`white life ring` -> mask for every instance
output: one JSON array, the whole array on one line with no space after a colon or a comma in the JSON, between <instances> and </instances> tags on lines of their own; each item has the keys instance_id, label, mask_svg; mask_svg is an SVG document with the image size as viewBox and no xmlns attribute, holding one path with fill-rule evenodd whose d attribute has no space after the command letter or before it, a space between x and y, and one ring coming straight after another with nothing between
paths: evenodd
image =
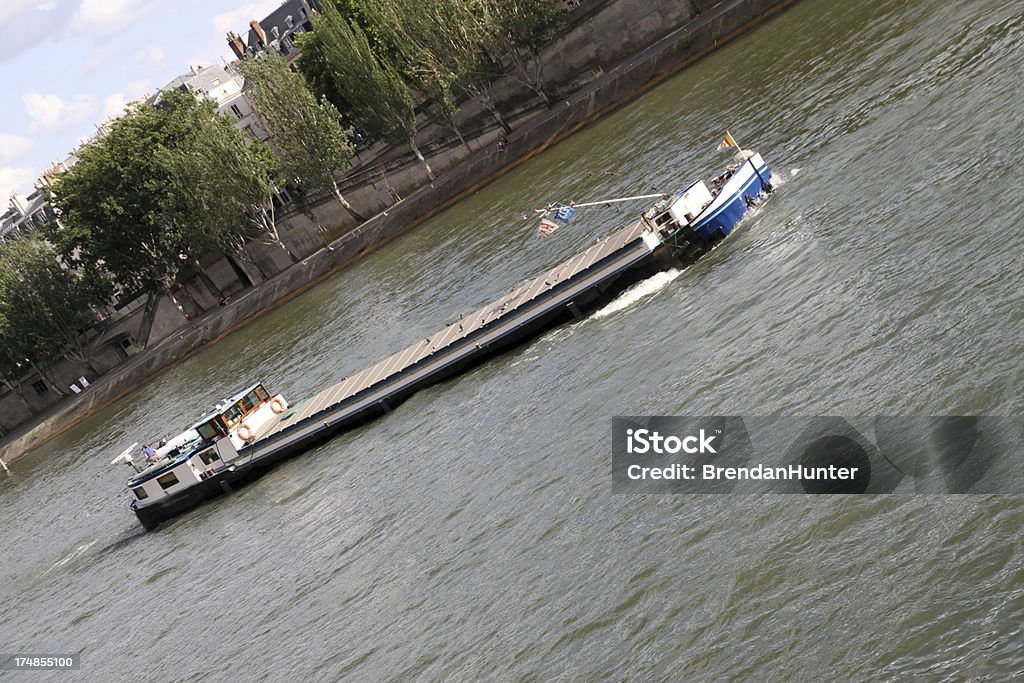
<instances>
[{"instance_id":1,"label":"white life ring","mask_svg":"<svg viewBox=\"0 0 1024 683\"><path fill-rule=\"evenodd\" d=\"M271 409L274 414L280 414L284 412L287 408L283 400L279 397L274 397L270 403Z\"/></svg>"},{"instance_id":2,"label":"white life ring","mask_svg":"<svg viewBox=\"0 0 1024 683\"><path fill-rule=\"evenodd\" d=\"M242 441L247 441L251 439L253 435L253 431L247 424L243 423L238 427L236 434Z\"/></svg>"}]
</instances>

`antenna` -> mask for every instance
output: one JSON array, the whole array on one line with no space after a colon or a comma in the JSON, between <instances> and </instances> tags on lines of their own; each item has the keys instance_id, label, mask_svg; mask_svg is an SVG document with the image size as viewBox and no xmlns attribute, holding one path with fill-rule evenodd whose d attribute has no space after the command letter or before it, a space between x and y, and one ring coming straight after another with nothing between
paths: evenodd
<instances>
[{"instance_id":1,"label":"antenna","mask_svg":"<svg viewBox=\"0 0 1024 683\"><path fill-rule=\"evenodd\" d=\"M111 461L111 465L117 464L119 462L124 462L131 467L137 473L141 471L132 458L132 452L139 446L139 442L135 442L120 454Z\"/></svg>"}]
</instances>

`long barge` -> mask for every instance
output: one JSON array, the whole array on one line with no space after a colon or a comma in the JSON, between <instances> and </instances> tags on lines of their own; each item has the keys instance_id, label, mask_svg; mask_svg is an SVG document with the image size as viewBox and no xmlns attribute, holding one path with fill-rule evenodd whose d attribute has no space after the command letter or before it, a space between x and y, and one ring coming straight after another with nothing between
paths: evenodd
<instances>
[{"instance_id":1,"label":"long barge","mask_svg":"<svg viewBox=\"0 0 1024 683\"><path fill-rule=\"evenodd\" d=\"M630 224L555 267L513 288L506 295L381 361L293 405L279 395L273 396L259 383L228 399L157 451L149 450L150 463L141 471L127 452L121 456L137 470L127 485L135 496L131 508L147 530L255 479L284 460L325 441L339 433L387 413L418 390L454 376L554 326L581 317L607 303L630 286L664 269L688 267L726 237L750 205L771 194L770 170L758 153L738 152L734 163L714 181L713 191L701 180L657 203Z\"/></svg>"}]
</instances>

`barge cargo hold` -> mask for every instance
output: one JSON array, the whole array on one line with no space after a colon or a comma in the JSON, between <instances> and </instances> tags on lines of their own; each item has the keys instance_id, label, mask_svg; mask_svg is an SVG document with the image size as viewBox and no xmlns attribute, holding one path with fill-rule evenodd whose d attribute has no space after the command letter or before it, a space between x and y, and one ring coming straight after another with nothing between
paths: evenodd
<instances>
[{"instance_id":1,"label":"barge cargo hold","mask_svg":"<svg viewBox=\"0 0 1024 683\"><path fill-rule=\"evenodd\" d=\"M136 495L131 507L146 530L252 480L284 460L351 428L388 412L418 390L458 374L558 324L582 316L611 301L628 287L662 270L689 266L730 233L748 206L771 193L770 170L758 154L743 151L725 173L716 178L713 192L701 181L661 201L630 224L546 272L515 287L504 296L368 368L325 389L309 399L290 405L279 395L273 397L258 383L225 402L172 442L176 447L161 453L160 459L131 478L127 487Z\"/></svg>"}]
</instances>

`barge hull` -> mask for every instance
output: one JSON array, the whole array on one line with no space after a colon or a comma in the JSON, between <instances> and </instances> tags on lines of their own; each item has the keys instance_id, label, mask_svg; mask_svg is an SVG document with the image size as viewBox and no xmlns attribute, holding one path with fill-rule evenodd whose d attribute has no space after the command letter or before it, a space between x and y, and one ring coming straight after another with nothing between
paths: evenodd
<instances>
[{"instance_id":1,"label":"barge hull","mask_svg":"<svg viewBox=\"0 0 1024 683\"><path fill-rule=\"evenodd\" d=\"M635 283L672 267L685 268L699 259L732 230L734 220L705 232L711 220L703 223L699 232L689 227L666 230L650 223L645 216L543 274L521 284L496 301L448 325L431 336L293 406L263 428L224 468L198 483L149 503L137 501L131 507L146 530L248 483L284 461L334 437L339 432L359 426L389 412L419 390L462 373L564 322L584 316L609 302ZM749 191L771 191L761 181L762 169L754 165L755 173L732 203L741 215L745 212ZM717 212L731 220L731 210Z\"/></svg>"},{"instance_id":2,"label":"barge hull","mask_svg":"<svg viewBox=\"0 0 1024 683\"><path fill-rule=\"evenodd\" d=\"M499 331L480 343L471 338L472 347L448 361L403 382L403 375L412 374L412 367L388 378L390 386L351 406L333 406L305 418L301 427L297 424L241 451L236 463L206 480L147 506L135 507L135 514L144 528L153 531L158 525L255 480L284 461L331 439L339 433L359 426L386 414L420 390L463 373L494 357L517 347L529 339L566 322L583 317L611 301L632 285L658 272L680 264L664 246L654 250L635 245L629 259L616 259L606 266L608 274L583 287L570 287L571 281L562 283L566 291L554 287L527 312L511 321L507 331Z\"/></svg>"}]
</instances>

